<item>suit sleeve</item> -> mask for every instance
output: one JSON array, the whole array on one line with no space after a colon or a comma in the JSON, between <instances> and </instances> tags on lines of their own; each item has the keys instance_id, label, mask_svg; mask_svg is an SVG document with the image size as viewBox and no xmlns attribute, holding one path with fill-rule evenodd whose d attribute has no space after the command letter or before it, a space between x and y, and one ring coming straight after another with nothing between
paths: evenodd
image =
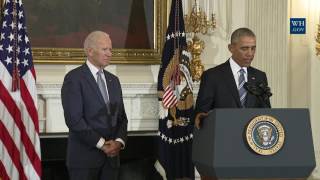
<instances>
[{"instance_id":1,"label":"suit sleeve","mask_svg":"<svg viewBox=\"0 0 320 180\"><path fill-rule=\"evenodd\" d=\"M268 87L268 82L266 74L267 73L263 73L263 81ZM269 97L266 101L266 103L267 107L271 108L270 98Z\"/></svg>"},{"instance_id":2,"label":"suit sleeve","mask_svg":"<svg viewBox=\"0 0 320 180\"><path fill-rule=\"evenodd\" d=\"M127 125L128 121L123 101L123 98L121 86L118 78L117 81L119 85L120 96L119 113L117 119L117 125L116 138L121 138L125 143L127 139Z\"/></svg>"},{"instance_id":3,"label":"suit sleeve","mask_svg":"<svg viewBox=\"0 0 320 180\"><path fill-rule=\"evenodd\" d=\"M208 112L211 110L214 103L214 89L211 81L213 80L209 78L211 77L210 76L207 70L202 74L201 79L200 86L197 98L195 111L195 115L199 113L200 112Z\"/></svg>"},{"instance_id":4,"label":"suit sleeve","mask_svg":"<svg viewBox=\"0 0 320 180\"><path fill-rule=\"evenodd\" d=\"M83 99L82 95L80 82L78 79L72 78L70 74L69 74L65 76L64 82L61 91L62 105L63 105L65 120L70 132L76 136L77 136L79 140L89 145L89 146L96 147L97 143L99 140L101 136L96 132L87 124L85 118L84 120L84 116L83 107L84 109Z\"/></svg>"}]
</instances>

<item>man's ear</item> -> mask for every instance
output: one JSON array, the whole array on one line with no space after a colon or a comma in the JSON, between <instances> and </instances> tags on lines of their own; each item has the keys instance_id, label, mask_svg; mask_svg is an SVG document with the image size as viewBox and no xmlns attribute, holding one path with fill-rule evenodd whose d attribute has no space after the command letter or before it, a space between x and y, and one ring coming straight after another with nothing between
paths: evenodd
<instances>
[{"instance_id":1,"label":"man's ear","mask_svg":"<svg viewBox=\"0 0 320 180\"><path fill-rule=\"evenodd\" d=\"M232 44L228 44L228 48L231 53L233 52L233 45Z\"/></svg>"},{"instance_id":2,"label":"man's ear","mask_svg":"<svg viewBox=\"0 0 320 180\"><path fill-rule=\"evenodd\" d=\"M87 48L86 52L87 50L87 56L92 56L93 54L93 48L89 48L91 47Z\"/></svg>"}]
</instances>

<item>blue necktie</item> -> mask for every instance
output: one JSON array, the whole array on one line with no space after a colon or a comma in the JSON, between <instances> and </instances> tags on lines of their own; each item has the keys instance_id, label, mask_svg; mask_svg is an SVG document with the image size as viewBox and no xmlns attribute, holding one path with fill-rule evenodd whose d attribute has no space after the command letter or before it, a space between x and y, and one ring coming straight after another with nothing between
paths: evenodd
<instances>
[{"instance_id":1,"label":"blue necktie","mask_svg":"<svg viewBox=\"0 0 320 180\"><path fill-rule=\"evenodd\" d=\"M245 106L246 96L247 92L245 88L244 89L245 79L245 73L244 69L241 68L239 71L240 73L239 80L239 84L238 88L240 100L241 104L244 109Z\"/></svg>"}]
</instances>

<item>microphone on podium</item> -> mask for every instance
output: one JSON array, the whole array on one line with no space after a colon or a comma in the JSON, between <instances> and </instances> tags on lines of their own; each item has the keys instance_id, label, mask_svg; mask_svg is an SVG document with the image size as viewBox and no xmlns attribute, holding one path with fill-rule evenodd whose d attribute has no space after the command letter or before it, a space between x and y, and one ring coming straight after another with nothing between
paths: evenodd
<instances>
[{"instance_id":1,"label":"microphone on podium","mask_svg":"<svg viewBox=\"0 0 320 180\"><path fill-rule=\"evenodd\" d=\"M268 100L272 95L270 87L266 86L268 85L262 82L252 83L246 82L244 85L245 89L251 94L257 97L258 97L265 106L269 106L267 102Z\"/></svg>"}]
</instances>

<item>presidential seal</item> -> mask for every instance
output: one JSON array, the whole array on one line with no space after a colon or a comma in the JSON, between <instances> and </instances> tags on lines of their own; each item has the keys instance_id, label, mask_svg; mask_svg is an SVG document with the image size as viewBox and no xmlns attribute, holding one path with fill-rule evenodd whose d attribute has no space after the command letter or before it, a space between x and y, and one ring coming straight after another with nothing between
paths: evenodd
<instances>
[{"instance_id":1,"label":"presidential seal","mask_svg":"<svg viewBox=\"0 0 320 180\"><path fill-rule=\"evenodd\" d=\"M252 119L249 123L246 129L246 140L249 146L252 150L258 154L263 155L272 155L278 152L282 147L284 143L285 135L285 133L283 127L279 121L275 118L271 116L267 115L261 115Z\"/></svg>"}]
</instances>

